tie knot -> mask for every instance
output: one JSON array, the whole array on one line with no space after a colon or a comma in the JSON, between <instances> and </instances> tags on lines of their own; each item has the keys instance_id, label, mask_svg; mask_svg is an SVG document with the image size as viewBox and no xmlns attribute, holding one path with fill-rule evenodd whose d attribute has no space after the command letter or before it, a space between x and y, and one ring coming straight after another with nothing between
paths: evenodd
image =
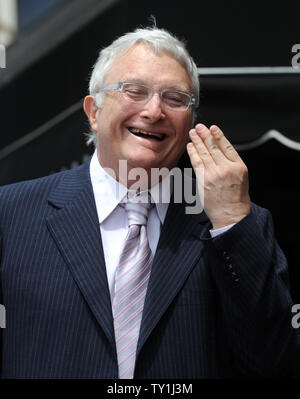
<instances>
[{"instance_id":1,"label":"tie knot","mask_svg":"<svg viewBox=\"0 0 300 399\"><path fill-rule=\"evenodd\" d=\"M127 213L128 219L128 224L129 226L134 225L146 225L148 217L149 211L152 205L150 201L145 203L139 202L128 199L126 203L125 204L125 209Z\"/></svg>"}]
</instances>

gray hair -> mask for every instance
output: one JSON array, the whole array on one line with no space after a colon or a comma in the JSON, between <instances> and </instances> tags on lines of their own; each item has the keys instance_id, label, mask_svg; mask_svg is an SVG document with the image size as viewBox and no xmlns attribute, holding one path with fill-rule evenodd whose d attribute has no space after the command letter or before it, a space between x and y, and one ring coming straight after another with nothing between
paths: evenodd
<instances>
[{"instance_id":1,"label":"gray hair","mask_svg":"<svg viewBox=\"0 0 300 399\"><path fill-rule=\"evenodd\" d=\"M194 61L187 51L185 43L164 29L160 29L156 27L139 28L120 37L113 42L108 47L104 48L100 51L99 56L93 68L89 84L89 93L93 96L97 96L96 102L98 107L102 109L105 93L97 94L98 89L103 87L109 71L116 60L133 46L140 43L150 46L157 55L163 52L169 52L186 70L192 84L192 91L196 98L196 104L198 104L199 98L199 84L197 67ZM87 134L87 144L97 144L97 136L96 132L92 131Z\"/></svg>"}]
</instances>

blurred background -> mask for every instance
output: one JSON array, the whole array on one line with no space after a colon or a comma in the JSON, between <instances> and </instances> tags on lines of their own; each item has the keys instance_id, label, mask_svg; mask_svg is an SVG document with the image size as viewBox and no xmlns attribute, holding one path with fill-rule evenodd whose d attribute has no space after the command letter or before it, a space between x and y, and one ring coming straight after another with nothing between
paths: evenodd
<instances>
[{"instance_id":1,"label":"blurred background","mask_svg":"<svg viewBox=\"0 0 300 399\"><path fill-rule=\"evenodd\" d=\"M86 146L84 133L88 132L89 127L82 109L82 100L86 94L91 70L100 49L122 34L140 26L147 26L151 15L156 16L157 26L171 31L180 38L185 38L199 69L201 96L198 120L206 124L218 124L235 146L249 168L251 199L272 211L277 238L288 259L290 267L290 282L295 303L300 303L300 271L298 257L300 214L300 184L299 180L300 140L300 58L291 48L300 41L300 3L295 1L276 2L267 0L256 1L220 0L154 0L150 1L130 0L0 0L0 43L6 48L5 69L2 61L0 71L1 132L0 137L0 185L31 179L77 166L86 160L94 150ZM189 167L188 159L184 156L180 163L182 167Z\"/></svg>"}]
</instances>

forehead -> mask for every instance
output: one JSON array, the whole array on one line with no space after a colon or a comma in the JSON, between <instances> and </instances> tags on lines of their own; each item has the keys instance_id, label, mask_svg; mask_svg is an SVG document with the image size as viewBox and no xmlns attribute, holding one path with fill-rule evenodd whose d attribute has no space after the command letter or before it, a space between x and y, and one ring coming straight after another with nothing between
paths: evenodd
<instances>
[{"instance_id":1,"label":"forehead","mask_svg":"<svg viewBox=\"0 0 300 399\"><path fill-rule=\"evenodd\" d=\"M150 85L157 88L172 87L184 90L191 90L191 82L186 70L181 63L174 58L170 53L164 51L159 54L155 53L151 47L143 44L137 44L129 49L126 53L117 58L107 75L107 83L110 84L119 81L135 81Z\"/></svg>"}]
</instances>

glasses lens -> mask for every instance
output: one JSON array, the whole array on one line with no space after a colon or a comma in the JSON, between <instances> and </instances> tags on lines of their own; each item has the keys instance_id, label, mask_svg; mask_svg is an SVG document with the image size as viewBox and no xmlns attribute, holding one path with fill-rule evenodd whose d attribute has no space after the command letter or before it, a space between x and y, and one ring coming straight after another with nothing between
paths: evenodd
<instances>
[{"instance_id":1,"label":"glasses lens","mask_svg":"<svg viewBox=\"0 0 300 399\"><path fill-rule=\"evenodd\" d=\"M169 90L167 90L163 92L162 97L163 100L166 105L172 109L183 110L187 109L190 103L190 96L187 94L175 91Z\"/></svg>"},{"instance_id":2,"label":"glasses lens","mask_svg":"<svg viewBox=\"0 0 300 399\"><path fill-rule=\"evenodd\" d=\"M170 89L166 89L161 92L161 98L164 104L169 108L173 110L183 111L187 110L191 102L191 96L186 93ZM139 103L146 103L150 99L152 91L151 88L147 87L147 86L135 83L123 83L121 90L125 99L128 101Z\"/></svg>"},{"instance_id":3,"label":"glasses lens","mask_svg":"<svg viewBox=\"0 0 300 399\"><path fill-rule=\"evenodd\" d=\"M149 89L145 86L133 83L124 83L123 88L123 93L126 99L130 101L137 102L142 102L146 100L149 96Z\"/></svg>"}]
</instances>

